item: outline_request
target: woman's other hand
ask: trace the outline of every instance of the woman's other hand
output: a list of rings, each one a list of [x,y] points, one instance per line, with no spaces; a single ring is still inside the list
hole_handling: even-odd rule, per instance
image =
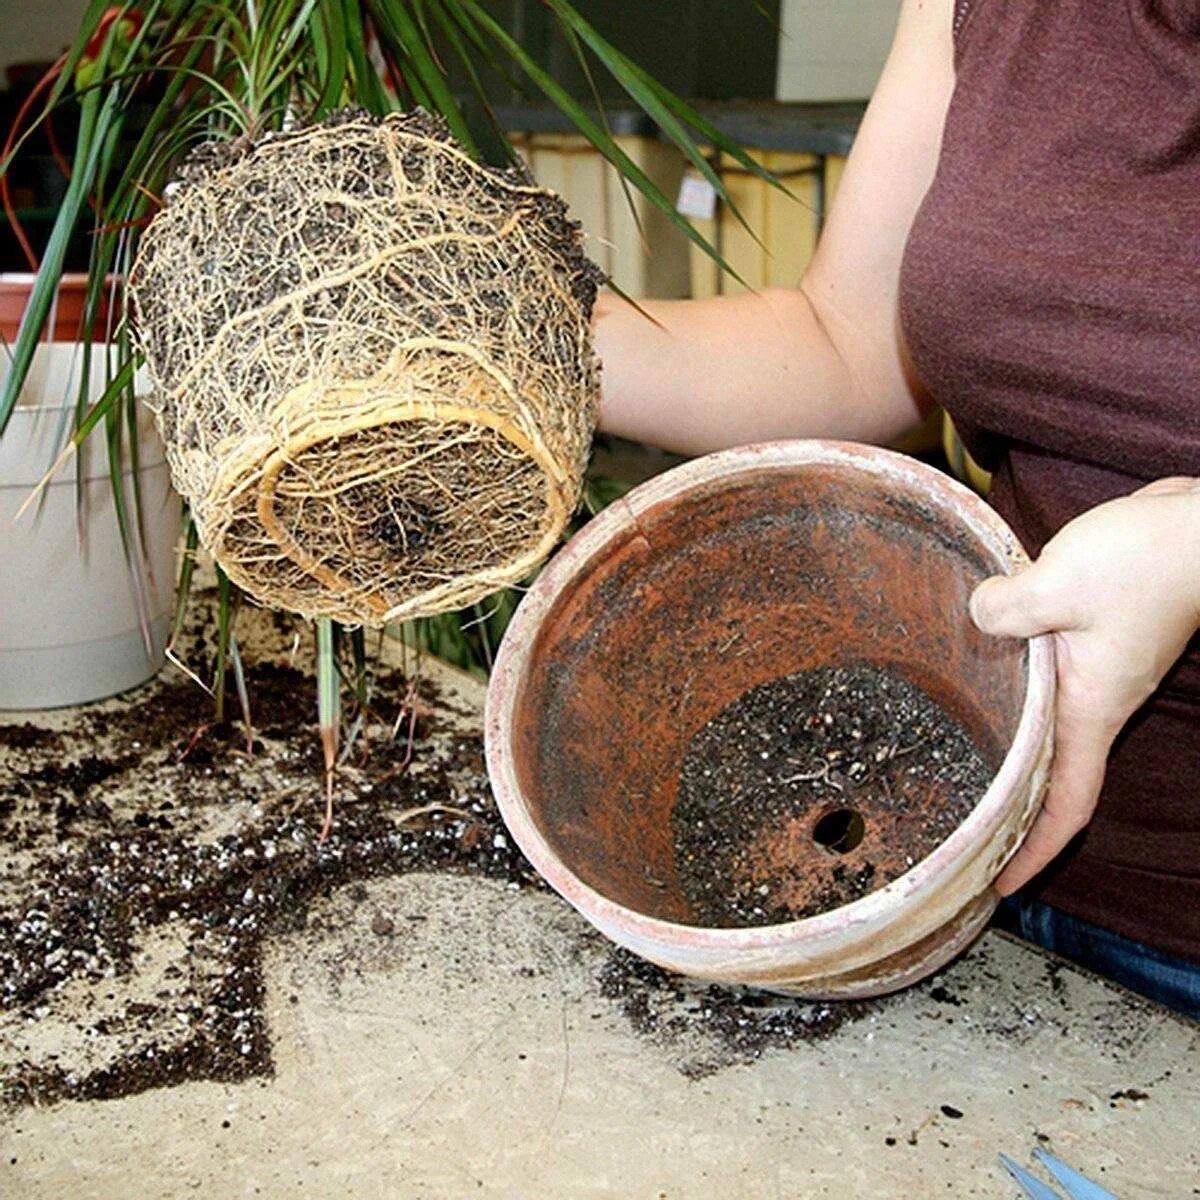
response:
[[[1200,479],[1168,478],[1094,508],[1069,523],[1047,544],[1037,562],[1015,576],[989,578],[974,591],[970,604],[972,618],[983,633],[1021,638],[1050,633],[1055,641],[1058,677],[1055,756],[1043,808],[1022,845],[995,882],[1005,896],[1019,888],[1047,865],[1090,820],[1096,805],[1112,743],[1124,724],[1152,693],[1200,625]]]

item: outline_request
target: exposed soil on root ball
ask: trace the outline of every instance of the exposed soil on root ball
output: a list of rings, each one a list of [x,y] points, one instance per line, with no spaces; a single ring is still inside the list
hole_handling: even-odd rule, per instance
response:
[[[678,874],[699,923],[710,926],[759,926],[803,918],[841,906],[884,886],[934,850],[964,819],[985,791],[993,773],[965,730],[929,696],[892,669],[859,665],[812,669],[758,686],[736,700],[696,733],[684,759],[673,820]]]
[[[130,278],[131,309],[175,486],[189,503],[202,543],[245,591],[274,608],[380,627],[402,607],[405,618],[461,608],[522,577],[548,552],[578,503],[595,417],[599,380],[589,321],[602,274],[584,253],[582,232],[560,197],[536,185],[524,166],[495,167],[475,162],[440,118],[419,110],[377,118],[351,108],[313,124],[199,147],[183,164],[144,236]]]

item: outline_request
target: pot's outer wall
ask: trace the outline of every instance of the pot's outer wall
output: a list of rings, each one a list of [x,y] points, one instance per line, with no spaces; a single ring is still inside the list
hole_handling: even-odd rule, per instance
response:
[[[888,452],[833,443],[805,442],[748,448],[696,461],[645,485],[579,535],[535,585],[510,629],[489,694],[489,763],[502,809],[518,841],[550,881],[610,936],[667,967],[785,987],[807,977],[806,994],[871,994],[933,970],[969,942],[996,903],[988,885],[1033,818],[1048,764],[1052,665],[1045,640],[1034,642],[1038,684],[1031,704],[1029,643],[983,637],[970,622],[966,603],[975,584],[1023,559],[1011,533],[978,499],[936,471]],[[698,930],[677,878],[670,818],[682,759],[694,732],[747,689],[806,667],[863,660],[893,666],[934,696],[973,736],[998,776],[970,819],[931,857],[868,898],[818,917],[762,930]],[[830,955],[817,934],[836,929],[839,943],[876,932],[875,943]],[[796,954],[744,954],[794,929]],[[809,867],[828,870],[828,854],[813,843]]]

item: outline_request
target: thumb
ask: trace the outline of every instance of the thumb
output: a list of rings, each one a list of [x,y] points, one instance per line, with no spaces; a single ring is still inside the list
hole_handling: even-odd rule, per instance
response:
[[[1036,564],[1016,575],[992,577],[982,582],[974,591],[969,602],[970,615],[977,628],[988,635],[1029,638],[1061,627],[1061,614],[1045,589],[1042,573]]]

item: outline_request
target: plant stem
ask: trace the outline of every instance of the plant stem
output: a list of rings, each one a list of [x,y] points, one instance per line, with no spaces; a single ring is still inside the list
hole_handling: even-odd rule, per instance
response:
[[[323,844],[331,832],[333,817],[333,779],[336,766],[340,727],[340,677],[337,660],[337,628],[330,619],[319,619],[316,623],[317,649],[318,716],[324,759],[326,794],[325,818],[317,843]]]

